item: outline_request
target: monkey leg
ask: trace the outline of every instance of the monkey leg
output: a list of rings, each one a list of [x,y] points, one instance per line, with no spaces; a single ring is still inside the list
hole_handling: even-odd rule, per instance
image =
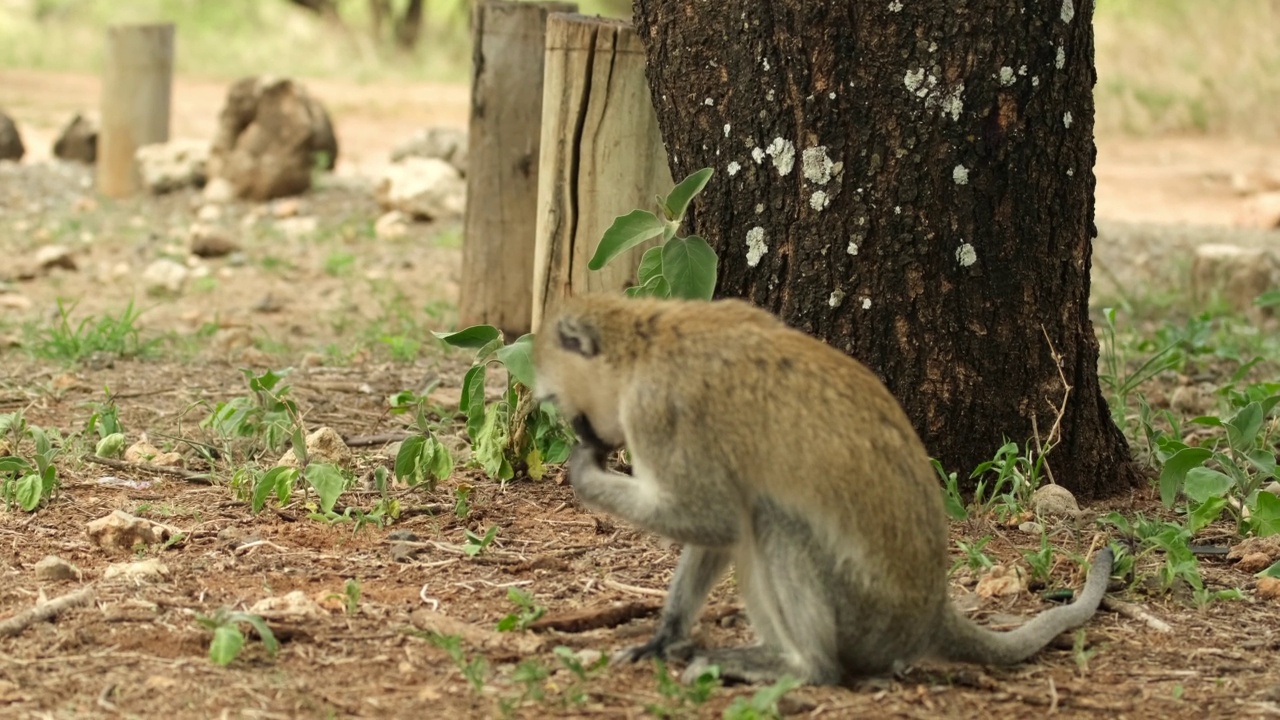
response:
[[[721,678],[728,681],[771,682],[788,675],[807,684],[839,684],[843,676],[837,644],[837,598],[832,596],[842,587],[836,564],[806,522],[768,502],[760,502],[753,512],[751,544],[733,555],[751,624],[760,641],[759,645],[698,651],[683,677],[693,681],[711,665],[719,666]]]
[[[681,554],[667,595],[659,626],[652,638],[645,644],[624,649],[613,657],[614,662],[625,661],[633,662],[650,657],[667,658],[671,655],[684,655],[676,647],[685,642],[710,590],[723,574],[729,563],[731,555],[727,550],[707,548],[695,545],[686,545]]]

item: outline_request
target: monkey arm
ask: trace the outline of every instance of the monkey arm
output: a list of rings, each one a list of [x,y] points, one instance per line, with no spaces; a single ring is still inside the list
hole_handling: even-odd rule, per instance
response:
[[[659,627],[650,640],[644,644],[627,648],[615,655],[613,660],[633,662],[650,657],[667,658],[670,650],[687,639],[690,631],[711,589],[723,574],[729,564],[731,556],[729,550],[708,548],[695,545],[687,545],[682,552],[667,595]]]
[[[590,446],[578,444],[569,460],[569,478],[577,496],[587,506],[619,517],[643,529],[682,543],[713,548],[730,548],[739,538],[739,515],[734,509],[739,503],[725,492],[730,486],[726,481],[714,482],[706,478],[674,478],[662,483],[648,468],[641,455],[633,448],[633,473],[629,475],[606,469],[599,454]],[[679,495],[668,490],[667,485],[682,482]],[[679,464],[679,458],[668,455],[664,466]]]

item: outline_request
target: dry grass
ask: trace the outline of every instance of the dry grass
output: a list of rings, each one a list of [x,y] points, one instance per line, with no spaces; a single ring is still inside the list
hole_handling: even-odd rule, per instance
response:
[[[1280,132],[1278,107],[1280,103],[1280,0],[1099,0],[1095,21],[1098,77],[1096,94],[1098,133],[1154,134],[1185,133],[1223,135],[1270,140]]]

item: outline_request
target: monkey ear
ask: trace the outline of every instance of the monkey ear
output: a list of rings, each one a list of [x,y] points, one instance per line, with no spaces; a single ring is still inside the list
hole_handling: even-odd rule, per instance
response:
[[[557,326],[559,344],[564,350],[582,355],[589,358],[599,354],[599,334],[595,327],[579,318],[566,317],[561,319]]]

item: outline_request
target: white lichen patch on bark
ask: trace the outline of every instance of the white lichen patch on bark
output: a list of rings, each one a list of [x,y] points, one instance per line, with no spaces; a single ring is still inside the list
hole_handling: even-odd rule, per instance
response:
[[[757,203],[754,209],[756,214],[762,214],[765,208],[764,203]]]
[[[765,151],[757,146],[751,151],[751,155],[756,164],[761,164],[765,157]]]
[[[908,69],[905,74],[904,79],[904,83],[908,91],[915,93],[919,96],[924,81],[925,71],[922,67],[914,71]]]
[[[816,146],[805,149],[802,153],[802,171],[805,178],[811,182],[820,185],[825,185],[832,178],[834,164],[829,157],[825,146]]]
[[[1072,168],[1068,168],[1066,172],[1067,176],[1069,177],[1073,177],[1074,175],[1074,169]]]
[[[777,136],[764,151],[773,159],[773,164],[781,177],[789,174],[793,168],[795,160],[795,148],[793,142]]]
[[[859,251],[859,247],[857,241],[851,239],[846,249],[847,253],[852,256],[856,256]]]
[[[1073,120],[1072,113],[1068,111],[1064,113],[1063,118],[1064,127],[1069,128],[1071,127]]]
[[[903,3],[899,0],[893,0],[889,3],[888,8],[890,11],[895,13],[899,12],[904,8]]]
[[[828,305],[833,308],[839,307],[842,303],[845,296],[845,292],[839,289],[834,289],[830,295],[828,301]]]
[[[763,227],[758,226],[752,228],[747,232],[746,239],[748,248],[746,257],[749,267],[756,267],[765,253],[769,252],[764,240],[765,236],[765,232]]]
[[[1012,67],[1005,66],[1000,68],[999,73],[999,81],[1002,86],[1012,86],[1016,81],[1016,74]]]
[[[871,307],[871,299],[868,297],[863,297],[861,305],[864,310],[869,310]]]
[[[723,133],[726,138],[730,136],[731,128],[731,124],[726,123],[723,128]]]
[[[966,267],[972,266],[977,260],[976,251],[972,245],[968,243],[963,243],[956,251],[955,255],[957,260],[961,266]]]
[[[731,161],[727,166],[727,172],[730,177],[735,176],[739,172],[741,168],[740,164],[736,161]]]
[[[715,103],[713,99],[709,97],[704,100],[704,105],[710,107],[715,105]]]
[[[968,184],[968,180],[969,174],[967,169],[963,164],[959,164],[954,167],[952,175],[955,184],[960,185],[964,185]]]
[[[1062,0],[1062,3],[1060,13],[1061,18],[1064,23],[1070,23],[1074,17],[1075,13],[1073,0]]]
[[[830,198],[826,192],[822,190],[817,190],[810,196],[810,204],[813,209],[819,212],[829,206]]]
[[[1061,69],[1065,67],[1066,57],[1064,47],[1058,46],[1056,51],[1055,66],[1057,69]]]

